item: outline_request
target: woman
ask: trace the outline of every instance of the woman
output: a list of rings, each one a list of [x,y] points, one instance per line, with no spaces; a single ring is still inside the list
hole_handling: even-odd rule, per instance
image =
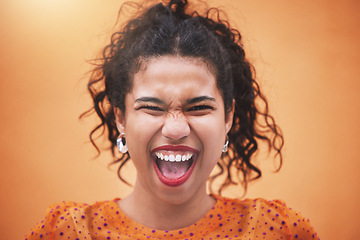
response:
[[[94,132],[105,127],[115,157],[115,147],[119,148],[121,155],[115,162],[120,162],[119,175],[122,166],[131,158],[137,170],[136,182],[132,193],[124,199],[101,202],[91,205],[67,202],[51,206],[44,221],[34,228],[26,239],[228,239],[311,239],[318,237],[307,220],[280,201],[267,201],[263,199],[245,200],[229,199],[214,194],[208,195],[206,189],[207,180],[221,179],[219,194],[225,188],[236,183],[235,179],[240,178],[246,190],[248,180],[261,177],[261,172],[251,161],[260,141],[266,141],[270,150],[275,150],[281,161],[282,136],[272,117],[268,114],[267,103],[254,79],[251,65],[246,61],[239,31],[230,28],[226,21],[221,20],[216,9],[210,10],[203,15],[190,10],[186,0],[173,0],[168,3],[161,3],[145,7],[118,32],[113,34],[111,44],[105,47],[100,65],[94,70],[89,83],[89,90],[94,101],[94,108],[102,122],[90,134],[91,141]],[[209,177],[216,164],[220,170],[215,176]],[[258,109],[257,100],[265,106],[264,110]]]

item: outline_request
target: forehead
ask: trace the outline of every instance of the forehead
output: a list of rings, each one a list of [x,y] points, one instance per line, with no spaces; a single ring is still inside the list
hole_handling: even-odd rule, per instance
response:
[[[211,75],[212,77],[216,75],[213,65],[201,58],[192,57],[188,57],[168,55],[157,57],[143,58],[139,60],[138,65],[139,66],[135,74],[140,73],[148,72],[152,72],[159,67],[164,71],[168,70],[164,66],[170,67],[175,65],[180,66],[180,65],[187,68],[191,69],[192,68],[196,68],[202,72],[206,72],[206,73]]]
[[[141,61],[139,69],[133,76],[133,90],[137,90],[139,88],[150,87],[155,88],[156,86],[163,89],[179,88],[194,87],[197,85],[202,88],[204,88],[216,86],[216,78],[212,67],[201,59],[197,58],[191,58],[172,56],[161,56],[163,57],[152,58]]]

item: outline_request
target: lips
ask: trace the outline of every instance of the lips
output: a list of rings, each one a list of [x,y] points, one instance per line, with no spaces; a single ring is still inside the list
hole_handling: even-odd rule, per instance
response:
[[[198,154],[198,150],[192,148],[187,146],[181,146],[165,145],[152,150],[152,155],[154,167],[156,173],[160,181],[165,185],[174,187],[181,185],[187,181],[191,175],[195,165]]]

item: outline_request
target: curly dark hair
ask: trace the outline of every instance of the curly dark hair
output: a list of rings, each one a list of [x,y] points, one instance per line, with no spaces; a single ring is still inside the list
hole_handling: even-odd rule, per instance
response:
[[[105,47],[92,72],[88,85],[88,89],[93,100],[93,108],[86,112],[83,116],[95,111],[102,122],[90,132],[90,139],[95,148],[101,153],[94,140],[95,133],[101,131],[100,135],[106,134],[111,144],[111,150],[115,159],[112,163],[120,163],[118,174],[121,180],[127,183],[121,176],[121,169],[130,158],[128,153],[117,155],[116,150],[116,140],[119,134],[116,126],[113,108],[117,107],[125,113],[125,95],[131,91],[133,75],[138,71],[141,64],[144,60],[165,55],[196,58],[202,60],[210,66],[215,73],[218,87],[222,95],[226,114],[232,110],[232,103],[235,99],[235,105],[233,125],[228,135],[229,139],[229,151],[223,154],[218,163],[219,171],[209,179],[211,183],[220,176],[224,178],[218,190],[219,195],[224,188],[241,183],[246,191],[248,181],[261,178],[261,171],[252,161],[254,155],[257,151],[260,140],[266,142],[270,152],[274,150],[280,161],[277,171],[282,166],[282,157],[281,150],[284,144],[282,133],[269,113],[267,100],[260,91],[259,85],[255,80],[255,70],[245,57],[241,34],[238,30],[231,28],[229,22],[221,16],[221,11],[216,8],[207,9],[204,14],[190,8],[187,0],[170,0],[172,1],[147,6],[130,2],[125,3],[119,13],[120,17],[125,5],[137,8],[137,14],[123,25],[120,30],[114,33],[111,38],[111,43]]]

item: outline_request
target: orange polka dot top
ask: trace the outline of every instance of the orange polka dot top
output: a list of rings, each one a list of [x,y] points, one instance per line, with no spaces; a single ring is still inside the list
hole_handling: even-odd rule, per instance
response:
[[[151,229],[135,222],[126,216],[117,205],[118,198],[111,201],[98,202],[92,205],[69,202],[64,202],[52,205],[48,208],[46,217],[43,221],[33,228],[31,232],[26,236],[25,240],[37,240],[41,239],[60,240],[70,239],[77,240],[93,240],[97,239],[101,240],[130,239],[184,239],[244,239],[248,240],[265,239],[277,240],[290,239],[296,240],[299,239],[320,239],[310,224],[308,220],[295,211],[289,208],[281,201],[277,200],[273,201],[269,201],[262,199],[249,199],[243,200],[231,199],[213,195],[217,201],[213,208],[201,219],[195,223],[185,228],[170,231]]]

